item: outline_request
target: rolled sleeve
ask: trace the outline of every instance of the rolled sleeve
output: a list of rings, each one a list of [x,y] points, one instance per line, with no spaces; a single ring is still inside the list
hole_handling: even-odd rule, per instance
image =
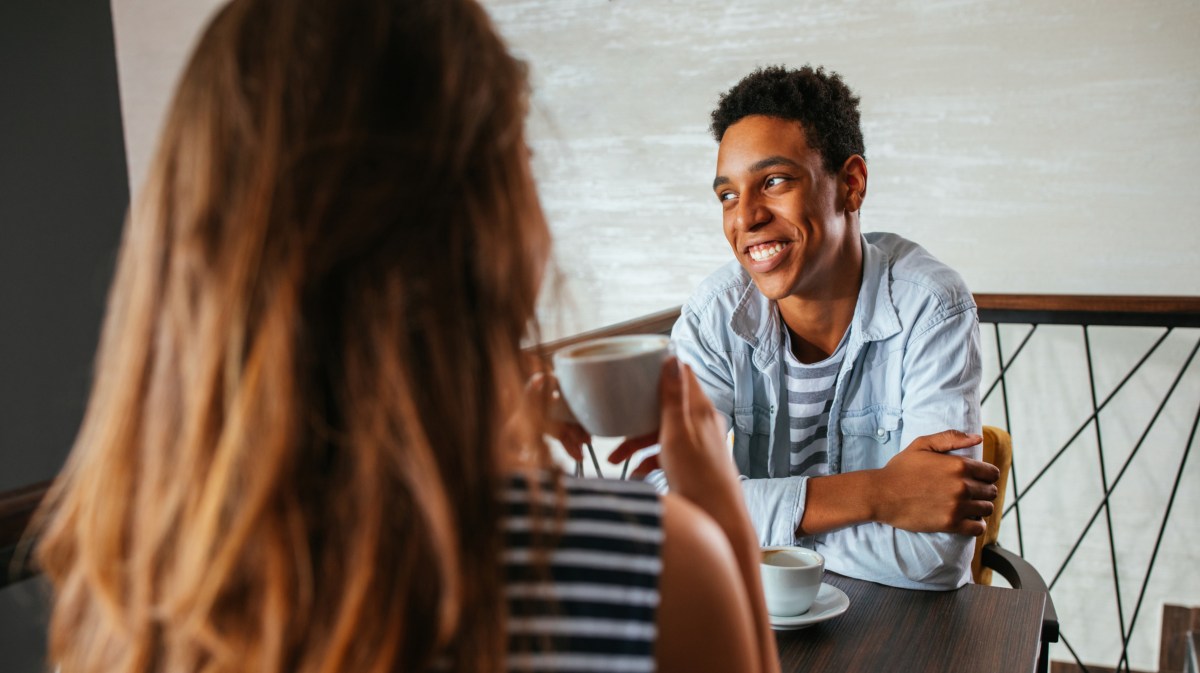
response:
[[[847,576],[902,588],[925,590],[952,590],[970,582],[970,562],[975,539],[967,536],[944,533],[913,533],[877,523],[867,523],[820,536],[815,548],[825,556],[827,569]]]
[[[951,429],[969,433],[981,432],[980,399],[981,363],[977,312],[972,304],[912,339],[904,355],[904,375],[902,391],[903,417],[902,446],[907,446],[918,437]],[[954,452],[980,460],[982,447],[977,446]]]
[[[761,546],[805,544],[806,540],[795,535],[798,523],[803,517],[807,493],[808,477],[795,477],[760,479],[743,478],[741,483],[749,516],[755,528]]]

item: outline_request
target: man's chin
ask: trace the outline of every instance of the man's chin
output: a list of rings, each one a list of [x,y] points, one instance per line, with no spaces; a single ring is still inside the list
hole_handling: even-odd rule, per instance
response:
[[[791,295],[791,288],[775,279],[771,278],[762,278],[752,275],[750,276],[755,286],[762,295],[769,300],[777,302]]]
[[[739,260],[743,269],[753,282],[760,293],[772,301],[778,301],[794,294],[799,271],[795,268],[794,260],[782,258],[775,260],[775,264],[763,268],[762,264],[749,263],[745,260]]]

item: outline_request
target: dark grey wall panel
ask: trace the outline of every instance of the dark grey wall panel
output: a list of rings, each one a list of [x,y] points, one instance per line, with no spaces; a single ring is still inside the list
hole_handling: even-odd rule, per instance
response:
[[[81,421],[104,302],[129,193],[121,126],[111,14],[107,0],[0,0],[0,491],[52,477],[61,465]],[[30,580],[0,592],[0,670],[10,673],[43,671],[46,588]]]
[[[104,301],[129,192],[122,137],[111,16],[106,0],[8,0],[0,3],[0,491],[51,477],[59,469],[81,420]]]

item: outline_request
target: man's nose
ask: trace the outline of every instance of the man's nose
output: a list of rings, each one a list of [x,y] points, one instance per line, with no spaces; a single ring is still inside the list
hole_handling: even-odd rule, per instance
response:
[[[756,195],[742,195],[739,199],[735,214],[735,226],[743,230],[750,231],[764,224],[770,220],[770,212]]]

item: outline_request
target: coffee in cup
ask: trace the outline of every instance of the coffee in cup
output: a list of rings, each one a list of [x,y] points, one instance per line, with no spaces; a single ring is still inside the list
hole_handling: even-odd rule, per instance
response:
[[[789,617],[801,615],[810,609],[821,586],[824,569],[824,560],[822,555],[813,550],[795,546],[763,547],[760,565],[760,571],[768,614],[778,617]]]
[[[660,335],[627,335],[596,339],[572,345],[559,350],[553,356],[554,370],[562,396],[571,413],[591,435],[607,437],[629,437],[645,435],[657,430],[660,418],[659,397],[659,383],[662,364],[671,354],[670,338]]]

